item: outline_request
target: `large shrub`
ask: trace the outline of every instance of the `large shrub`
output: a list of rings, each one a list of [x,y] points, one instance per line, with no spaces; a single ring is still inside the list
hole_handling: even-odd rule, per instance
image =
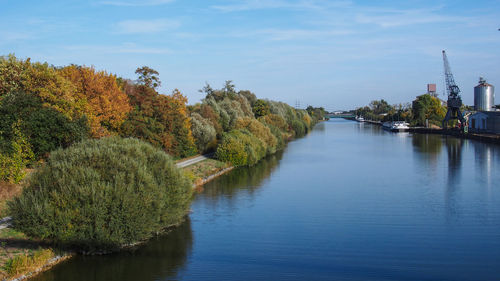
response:
[[[266,146],[264,142],[245,129],[238,129],[224,134],[222,140],[217,149],[216,156],[220,161],[229,162],[235,166],[244,166],[246,165],[251,166],[256,164],[261,159],[266,156]]]
[[[168,226],[179,223],[188,211],[191,194],[191,184],[175,166],[170,156],[148,144],[136,139],[122,139],[114,137],[97,140],[87,140],[72,146],[65,150],[57,150],[51,154],[46,164],[38,169],[31,177],[21,196],[8,204],[15,223],[13,227],[31,237],[44,239],[65,245],[73,245],[85,250],[112,249],[146,239]]]
[[[258,121],[257,119],[248,117],[240,118],[236,121],[235,129],[246,129],[259,139],[264,142],[268,154],[272,154],[276,152],[277,140],[275,136],[272,133],[269,127]]]
[[[291,124],[291,126],[294,132],[296,137],[301,137],[305,135],[307,131],[306,132],[307,128],[303,121],[297,120],[293,120]]]

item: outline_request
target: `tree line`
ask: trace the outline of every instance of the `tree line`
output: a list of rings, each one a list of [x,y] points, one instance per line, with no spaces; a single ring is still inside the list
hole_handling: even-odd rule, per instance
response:
[[[99,71],[92,67],[76,65],[58,67],[9,55],[0,58],[0,180],[18,182],[23,176],[26,167],[47,159],[51,152],[59,148],[64,148],[86,139],[97,139],[110,136],[131,137],[145,141],[177,158],[181,158],[212,151],[222,160],[238,165],[251,165],[263,157],[282,148],[288,139],[305,135],[324,114],[323,108],[295,109],[284,103],[260,99],[248,90],[236,91],[230,80],[220,89],[214,89],[208,84],[201,90],[206,96],[201,103],[188,106],[186,97],[177,89],[170,94],[159,94],[158,89],[161,84],[158,72],[146,66],[138,68],[136,81],[125,79],[104,71]]]
[[[430,94],[424,94],[419,96],[411,103],[404,104],[390,105],[384,99],[371,101],[369,105],[358,108],[354,111],[357,116],[362,116],[365,120],[382,121],[405,121],[409,123],[413,126],[426,126],[427,124],[437,126],[441,126],[442,121],[446,113],[446,107],[440,99]]]

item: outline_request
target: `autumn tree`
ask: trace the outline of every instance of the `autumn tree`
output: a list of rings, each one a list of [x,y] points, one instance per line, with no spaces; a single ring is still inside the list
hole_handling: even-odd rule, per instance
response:
[[[86,105],[86,100],[81,96],[79,96],[74,85],[64,77],[60,75],[56,69],[46,63],[31,62],[29,58],[25,60],[17,59],[13,54],[6,57],[0,57],[0,97],[12,93],[26,93],[37,97],[46,105],[62,113],[67,117],[71,119],[76,118],[80,118],[84,113]]]
[[[192,155],[197,152],[195,142],[191,130],[191,125],[186,107],[187,99],[176,88],[171,95],[160,95],[154,88],[154,82],[142,82],[138,84],[130,84],[126,82],[127,84],[123,86],[129,98],[130,103],[134,109],[130,113],[126,121],[122,127],[122,135],[140,138],[162,148],[167,152],[177,157],[183,157]],[[157,73],[156,71],[144,66],[142,70],[146,69],[148,73]],[[144,81],[144,77],[139,79]]]
[[[128,113],[131,109],[127,95],[118,88],[116,76],[103,71],[97,71],[92,67],[70,65],[59,70],[60,74],[68,80],[72,82],[77,91],[77,95],[85,99],[87,105],[84,111],[89,120],[91,131],[93,137],[99,137],[106,136],[118,131],[121,125],[124,121]]]

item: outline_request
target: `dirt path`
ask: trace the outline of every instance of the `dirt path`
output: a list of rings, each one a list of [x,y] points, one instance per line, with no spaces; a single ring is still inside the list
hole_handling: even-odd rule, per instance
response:
[[[214,155],[214,153],[210,153],[208,154],[203,155],[193,158],[187,159],[187,160],[176,163],[176,166],[179,168],[183,168],[208,159],[212,158]]]
[[[6,217],[1,219],[0,220],[0,230],[6,228],[10,226],[11,218],[12,217]]]

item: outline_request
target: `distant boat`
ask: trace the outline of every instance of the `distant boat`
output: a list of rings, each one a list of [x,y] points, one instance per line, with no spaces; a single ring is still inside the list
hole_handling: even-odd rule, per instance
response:
[[[409,129],[409,123],[402,121],[393,121],[391,122],[384,122],[382,125],[383,129],[385,129],[394,132],[401,132],[408,131]]]
[[[355,120],[359,122],[363,122],[366,120],[361,116],[356,116]]]

